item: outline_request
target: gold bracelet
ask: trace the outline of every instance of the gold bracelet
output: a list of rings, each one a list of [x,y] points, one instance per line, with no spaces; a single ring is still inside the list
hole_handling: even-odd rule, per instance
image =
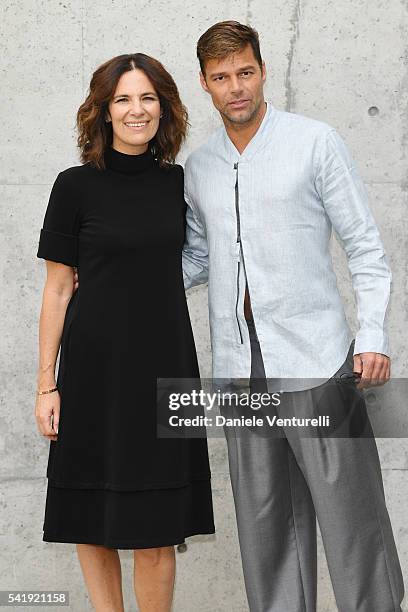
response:
[[[48,390],[41,391],[37,391],[38,395],[41,395],[51,393],[56,391],[59,389],[56,387]]]

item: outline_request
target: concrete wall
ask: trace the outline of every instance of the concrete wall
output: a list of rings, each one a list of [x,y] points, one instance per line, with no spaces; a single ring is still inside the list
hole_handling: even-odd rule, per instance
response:
[[[59,171],[78,162],[75,146],[74,116],[84,97],[93,70],[106,59],[125,52],[143,51],[160,59],[174,76],[190,113],[192,127],[188,143],[180,157],[180,161],[220,123],[199,83],[195,47],[197,37],[214,22],[231,18],[250,23],[258,29],[268,70],[267,96],[277,107],[327,121],[342,133],[365,180],[394,274],[390,322],[394,376],[408,375],[407,324],[407,234],[408,73],[407,69],[408,7],[406,0],[286,0],[169,1],[82,0],[1,0],[1,158],[0,173],[3,283],[0,321],[2,345],[0,437],[0,589],[69,589],[73,612],[91,609],[76,557],[75,545],[42,543],[42,524],[46,487],[45,472],[49,444],[38,434],[33,414],[36,383],[38,318],[45,272],[44,263],[35,257],[41,224],[51,185]],[[190,539],[186,553],[179,553],[175,610],[186,612],[242,612],[248,609],[244,593],[224,440],[210,440],[217,536]],[[379,440],[387,499],[404,573],[408,575],[408,531],[405,519],[408,495],[408,448],[406,440]],[[209,374],[210,360],[205,288],[190,291],[189,302],[203,374]],[[354,304],[343,252],[335,242],[333,254],[350,321],[355,329]],[[332,612],[336,609],[319,537],[319,612]],[[132,588],[132,552],[121,552],[127,610],[136,610]]]

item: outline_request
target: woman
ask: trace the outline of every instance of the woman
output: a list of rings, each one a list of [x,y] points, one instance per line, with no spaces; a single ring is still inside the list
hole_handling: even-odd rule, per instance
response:
[[[193,534],[214,533],[207,443],[205,439],[168,439],[156,435],[156,378],[195,378],[199,376],[195,348],[184,291],[181,257],[184,233],[183,169],[173,163],[186,134],[187,114],[172,78],[158,61],[143,54],[120,55],[98,67],[91,80],[89,94],[77,113],[78,143],[83,164],[61,172],[54,183],[43,223],[37,256],[46,259],[47,274],[40,320],[40,349],[36,416],[40,432],[50,440],[47,494],[43,541],[76,543],[79,559],[95,610],[123,611],[119,549],[133,549],[135,558],[135,593],[141,612],[170,610],[175,572],[174,546]],[[57,381],[53,373],[61,339],[61,350]],[[73,293],[74,266],[78,270],[79,288]]]

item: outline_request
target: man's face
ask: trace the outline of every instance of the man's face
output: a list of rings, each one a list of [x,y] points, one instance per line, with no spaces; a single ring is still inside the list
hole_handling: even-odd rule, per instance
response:
[[[264,62],[261,69],[254,55],[252,48],[248,43],[241,51],[233,53],[222,59],[210,59],[205,62],[205,76],[200,71],[200,79],[202,87],[210,94],[214,105],[224,119],[233,124],[242,125],[249,124],[257,115],[261,106],[264,102],[263,87],[266,77],[266,71]]]

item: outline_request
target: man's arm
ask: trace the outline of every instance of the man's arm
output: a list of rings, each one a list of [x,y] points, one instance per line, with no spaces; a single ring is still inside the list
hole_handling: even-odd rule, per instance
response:
[[[322,136],[316,163],[315,184],[326,211],[346,253],[357,305],[359,329],[356,335],[354,353],[354,363],[356,371],[362,372],[362,379],[389,378],[389,342],[385,324],[392,277],[378,229],[369,207],[367,192],[354,163],[343,140],[335,130],[331,130]]]
[[[185,289],[204,283],[208,281],[208,252],[207,241],[205,231],[201,221],[198,215],[193,209],[189,195],[185,192],[186,210],[186,227],[185,242],[183,248],[182,258],[183,266],[183,273]]]

